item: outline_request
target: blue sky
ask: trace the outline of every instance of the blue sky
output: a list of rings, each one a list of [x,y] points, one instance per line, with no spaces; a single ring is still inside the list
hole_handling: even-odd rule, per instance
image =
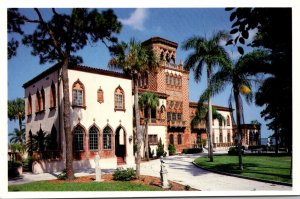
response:
[[[123,8],[121,9],[113,9],[123,25],[122,31],[118,36],[119,40],[127,42],[133,37],[137,40],[142,41],[146,40],[152,37],[158,36],[175,42],[179,44],[177,51],[177,63],[186,59],[188,52],[181,50],[181,45],[183,41],[192,36],[196,35],[209,38],[211,34],[220,30],[230,30],[231,24],[229,20],[230,12],[226,12],[223,8],[217,9],[213,8],[205,9],[204,8],[186,9],[181,8],[177,9],[164,8],[146,9],[142,8],[134,9]],[[18,49],[16,57],[8,61],[8,99],[14,99],[18,97],[24,97],[24,91],[22,87],[23,83],[29,80],[51,66],[51,64],[40,65],[37,57],[33,57],[30,53],[31,49],[23,46]],[[84,61],[82,65],[97,67],[107,69],[107,63],[110,57],[108,51],[101,42],[96,45],[88,46],[77,53],[82,56]],[[263,108],[253,105],[248,105],[244,102],[244,114],[246,123],[252,120],[257,120],[262,123],[262,137],[267,137],[271,135],[271,131],[267,130],[264,119],[260,117],[260,113]],[[189,87],[189,93],[190,101],[197,101],[200,95],[206,86],[206,77],[204,71],[203,76],[200,82],[196,83],[193,77],[193,73],[190,74]],[[228,99],[230,91],[228,87],[223,93],[218,95],[213,98],[213,104],[224,106],[228,106]],[[231,47],[226,47],[231,57],[236,60],[239,56],[235,48]],[[37,18],[32,9],[21,9],[23,13],[32,18]],[[8,122],[8,132],[12,132],[13,128],[17,126],[14,122]],[[46,16],[50,10],[46,9],[42,11]],[[27,27],[25,31],[29,31],[34,27]],[[68,10],[57,10],[60,12],[68,12]],[[252,31],[250,36],[254,35],[256,31]],[[253,49],[247,49],[248,52]]]

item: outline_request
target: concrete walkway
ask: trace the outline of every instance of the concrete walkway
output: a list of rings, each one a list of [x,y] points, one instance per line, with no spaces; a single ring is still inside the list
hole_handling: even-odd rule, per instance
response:
[[[289,186],[279,185],[251,180],[244,179],[215,173],[204,170],[199,168],[192,164],[192,162],[195,158],[199,157],[200,154],[196,154],[190,155],[183,154],[181,155],[171,156],[164,159],[167,167],[168,173],[168,179],[172,181],[177,182],[184,185],[188,185],[196,189],[204,191],[244,191],[267,190],[273,190],[288,191],[293,189]],[[141,164],[141,172],[143,175],[147,175],[159,177],[160,165],[160,159]],[[223,153],[221,152],[215,152],[218,153]],[[205,155],[207,154],[202,154],[201,155]]]
[[[168,173],[168,179],[175,182],[185,185],[189,185],[193,188],[204,191],[253,191],[257,190],[288,191],[292,190],[292,187],[288,186],[279,185],[234,177],[218,174],[201,169],[193,165],[192,162],[193,160],[201,155],[207,155],[205,154],[199,154],[187,155],[183,154],[164,158],[167,167]],[[23,173],[23,178],[21,179],[8,181],[8,185],[29,183],[29,182],[45,180],[57,179],[58,173],[48,174],[50,173],[37,174],[27,173]],[[160,177],[160,160],[158,159],[147,162],[143,162],[141,165],[141,174],[151,176]],[[76,177],[88,175],[95,175],[94,169],[89,169],[91,170],[75,171],[75,175]],[[103,169],[101,173],[110,173],[114,170],[107,170]],[[216,151],[215,153],[223,153]]]

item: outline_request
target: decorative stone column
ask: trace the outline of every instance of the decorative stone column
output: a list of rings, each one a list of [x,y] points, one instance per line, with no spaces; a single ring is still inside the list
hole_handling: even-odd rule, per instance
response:
[[[103,181],[101,178],[101,168],[99,163],[100,157],[98,153],[98,151],[94,159],[95,163],[95,167],[96,181],[99,182]]]
[[[161,179],[161,187],[165,189],[170,188],[170,187],[167,177],[167,173],[168,173],[166,168],[164,164],[166,163],[163,160],[163,156],[160,157],[161,167],[160,173]]]

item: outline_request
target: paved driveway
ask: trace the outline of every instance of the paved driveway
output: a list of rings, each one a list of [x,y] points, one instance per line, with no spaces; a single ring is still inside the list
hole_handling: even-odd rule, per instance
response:
[[[201,169],[193,165],[192,162],[196,157],[199,157],[199,154],[194,155],[179,155],[167,157],[163,160],[165,160],[168,172],[168,178],[169,180],[177,182],[181,184],[188,185],[196,189],[204,191],[244,191],[267,190],[274,190],[287,191],[292,190],[292,187],[288,186],[279,185],[250,180],[234,177],[218,174]],[[159,177],[160,175],[160,159],[156,160],[153,160],[149,162],[143,162],[141,165],[141,173],[144,175],[149,175]]]

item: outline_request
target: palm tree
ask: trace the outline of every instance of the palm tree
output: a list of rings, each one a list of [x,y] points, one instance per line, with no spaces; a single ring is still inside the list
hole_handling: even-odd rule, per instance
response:
[[[135,118],[137,137],[137,148],[136,171],[136,177],[139,178],[140,176],[141,149],[141,145],[143,137],[141,128],[140,123],[140,111],[138,103],[138,78],[139,74],[141,74],[151,70],[155,70],[159,64],[159,60],[153,51],[152,48],[142,45],[142,43],[136,41],[132,38],[128,44],[123,42],[120,46],[121,50],[119,54],[114,55],[112,59],[109,62],[108,67],[111,68],[123,69],[123,71],[131,76],[133,81],[134,89],[134,104]]]
[[[10,121],[14,120],[14,121],[18,120],[19,124],[19,131],[22,131],[23,127],[22,121],[25,119],[25,104],[24,99],[20,98],[16,98],[18,99],[10,100],[8,102],[8,117]]]
[[[22,130],[20,130],[16,128],[15,128],[13,132],[14,133],[9,133],[10,139],[10,143],[17,143],[24,144],[25,140],[25,131],[24,127]]]
[[[207,127],[208,129],[208,108],[207,106],[203,106],[203,104],[198,104],[195,115],[191,121],[191,124],[192,128],[197,125],[203,121],[205,121],[206,125],[206,132],[208,135]],[[218,121],[224,123],[225,125],[226,120],[223,115],[218,112],[213,106],[212,108],[212,119],[218,119]]]
[[[188,70],[193,69],[194,73],[194,78],[197,83],[201,80],[203,66],[206,65],[207,73],[207,86],[210,87],[210,82],[212,71],[212,67],[219,65],[219,66],[223,66],[228,65],[229,61],[229,57],[227,53],[224,48],[220,46],[220,42],[229,38],[229,36],[225,31],[220,31],[215,34],[209,39],[204,38],[195,36],[190,38],[183,42],[182,48],[185,50],[193,50],[192,54],[189,54],[185,62],[185,69]],[[210,161],[213,162],[213,153],[211,140],[212,124],[212,111],[211,96],[208,99],[208,126],[207,130],[208,134],[209,149],[209,153]]]
[[[146,156],[146,157],[149,162],[149,151],[148,132],[148,124],[151,118],[150,114],[152,109],[156,109],[159,104],[159,100],[158,96],[153,93],[148,92],[144,92],[146,93],[141,94],[139,98],[139,104],[140,108],[145,110],[146,112],[147,110],[147,118],[145,118],[145,125],[144,142],[145,144],[144,149]]]
[[[236,108],[236,115],[238,134],[238,147],[239,165],[239,169],[243,171],[242,156],[241,150],[242,144],[242,134],[241,123],[244,120],[243,115],[243,110],[241,94],[245,96],[248,103],[251,103],[253,95],[251,91],[251,81],[250,77],[254,74],[248,70],[251,68],[251,64],[253,64],[253,60],[260,60],[263,62],[262,65],[267,61],[267,54],[263,51],[257,50],[240,57],[239,59],[235,64],[227,65],[219,70],[211,79],[211,84],[203,93],[200,98],[199,102],[203,102],[209,99],[209,97],[217,94],[224,90],[227,85],[232,85],[232,91],[229,98],[230,108],[231,106],[232,96],[234,100]]]

